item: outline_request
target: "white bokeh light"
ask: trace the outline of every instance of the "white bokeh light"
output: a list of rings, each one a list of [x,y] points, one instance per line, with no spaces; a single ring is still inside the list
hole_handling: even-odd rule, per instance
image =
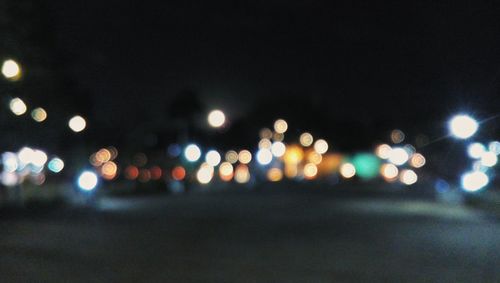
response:
[[[220,110],[214,110],[210,112],[207,119],[210,126],[216,128],[223,126],[226,120],[225,114]]]
[[[467,148],[467,152],[469,156],[470,157],[474,159],[480,159],[486,150],[485,146],[480,143],[471,143]]]
[[[403,148],[397,147],[399,148],[395,148],[390,151],[388,160],[393,164],[399,166],[405,164],[409,159],[409,155],[405,149]]]
[[[79,132],[83,131],[86,127],[86,122],[84,118],[78,115],[76,115],[69,120],[68,125],[70,129],[74,132]]]
[[[196,145],[194,144],[190,144],[185,148],[184,153],[185,158],[190,162],[194,162],[198,161],[201,156],[201,152],[200,148]]]
[[[485,187],[489,183],[489,179],[487,175],[483,172],[479,171],[471,171],[473,172],[468,172],[463,175],[461,180],[463,189],[468,192],[475,192],[480,190]]]
[[[218,165],[221,161],[221,156],[218,152],[214,150],[211,150],[206,154],[205,159],[206,163],[211,166],[214,167]]]
[[[269,149],[263,148],[258,151],[257,154],[256,159],[257,157],[257,162],[262,165],[267,165],[271,163],[273,158],[273,154],[272,153]]]
[[[457,115],[452,118],[449,123],[449,129],[451,134],[455,137],[461,139],[465,139],[469,138],[475,134],[479,126],[476,120],[471,117],[467,115]]]
[[[97,175],[93,172],[89,171],[85,171],[83,172],[82,172],[78,179],[78,184],[79,188],[85,191],[91,191],[95,189],[98,183],[98,179]]]
[[[9,60],[5,60],[2,65],[1,71],[4,77],[8,79],[15,79],[19,77],[21,73],[21,69],[18,63],[15,61],[11,59],[7,59]]]

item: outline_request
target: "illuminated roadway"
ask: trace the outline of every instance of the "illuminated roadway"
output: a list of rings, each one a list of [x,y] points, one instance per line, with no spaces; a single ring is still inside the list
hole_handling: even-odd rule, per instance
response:
[[[199,193],[175,196],[161,195],[103,199],[96,209],[63,209],[29,212],[6,210],[0,216],[0,282],[259,282],[500,282],[500,220],[483,212],[447,204],[441,204],[425,198],[396,197],[389,195],[337,194],[318,191],[298,192],[269,192]]]

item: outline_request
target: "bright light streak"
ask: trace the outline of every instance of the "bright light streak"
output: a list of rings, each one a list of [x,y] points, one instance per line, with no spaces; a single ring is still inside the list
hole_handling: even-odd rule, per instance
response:
[[[53,158],[49,161],[48,166],[47,166],[50,171],[54,173],[58,173],[62,171],[64,168],[64,163],[62,159],[55,157],[57,158]]]
[[[318,170],[317,166],[313,163],[307,163],[304,167],[303,171],[305,179],[313,179],[317,176]]]
[[[388,160],[395,165],[399,166],[404,164],[409,160],[409,156],[406,150],[402,148],[396,148],[392,149],[389,155],[389,159]]]
[[[299,139],[301,145],[305,147],[307,147],[311,146],[314,140],[313,136],[310,133],[306,132],[302,134],[301,135]]]
[[[74,132],[79,132],[83,131],[86,127],[86,122],[84,118],[78,115],[76,115],[69,120],[68,125],[70,129]]]
[[[464,174],[461,179],[462,187],[465,191],[470,192],[476,192],[487,186],[489,182],[489,178],[485,173],[478,171],[472,171]]]
[[[481,157],[481,165],[488,167],[494,167],[498,162],[498,158],[496,154],[488,151],[489,152],[484,152]]]
[[[415,168],[419,168],[423,167],[426,163],[426,159],[425,158],[422,154],[418,153],[414,153],[416,154],[413,154],[410,160],[410,165]]]
[[[214,110],[210,112],[207,119],[210,126],[216,128],[223,126],[226,120],[225,114],[220,110]]]
[[[207,184],[212,180],[214,172],[214,168],[206,163],[203,163],[198,171],[196,176],[199,183],[203,184]]]
[[[11,98],[9,105],[10,110],[17,116],[23,115],[27,111],[27,107],[23,100],[17,97],[12,99]]]
[[[207,164],[213,167],[214,167],[220,164],[221,160],[221,156],[220,155],[217,151],[213,150],[211,150],[206,154],[205,158],[205,162],[206,160]]]
[[[461,139],[465,139],[469,138],[475,134],[479,126],[476,120],[471,117],[467,115],[457,115],[452,118],[449,123],[449,129],[451,134],[455,137]]]
[[[21,75],[21,69],[18,63],[12,59],[8,59],[3,62],[2,66],[1,71],[4,77],[10,80],[14,81],[19,79]]]
[[[79,188],[85,191],[91,191],[95,189],[98,183],[98,178],[96,174],[94,172],[90,171],[83,171],[78,178],[78,184]]]
[[[201,152],[200,148],[196,145],[195,144],[191,144],[187,146],[184,151],[184,155],[187,161],[191,162],[195,162],[199,160],[201,156]]]
[[[278,157],[282,157],[285,154],[286,150],[286,146],[283,142],[277,141],[272,144],[271,151],[274,156],[280,158]]]
[[[263,148],[258,151],[257,154],[256,158],[258,163],[262,165],[267,165],[271,163],[273,158],[273,154],[272,153],[269,149]]]
[[[31,112],[31,116],[35,121],[40,123],[41,122],[45,121],[47,118],[47,113],[43,108],[39,107],[37,108],[36,108]]]
[[[317,153],[322,154],[326,153],[328,150],[328,144],[325,140],[321,139],[318,139],[314,144],[314,149]]]
[[[340,168],[340,172],[341,176],[347,179],[355,176],[356,172],[355,166],[351,163],[343,163]]]
[[[251,162],[252,158],[252,155],[250,151],[246,150],[241,150],[238,155],[239,162],[243,164],[247,164]]]
[[[391,146],[390,146],[386,144],[382,144],[376,147],[375,153],[379,158],[384,159],[388,159],[392,150]]]
[[[288,126],[287,122],[283,119],[279,119],[275,121],[274,125],[274,129],[276,133],[281,134],[285,133],[287,131],[288,127]]]
[[[480,159],[483,154],[484,154],[486,150],[485,146],[480,143],[476,143],[478,142],[470,144],[467,148],[467,152],[469,156],[470,157],[474,159]]]
[[[400,175],[400,180],[403,184],[407,185],[411,185],[416,183],[418,181],[418,177],[416,173],[412,170],[410,169],[406,169],[408,170],[403,170]]]

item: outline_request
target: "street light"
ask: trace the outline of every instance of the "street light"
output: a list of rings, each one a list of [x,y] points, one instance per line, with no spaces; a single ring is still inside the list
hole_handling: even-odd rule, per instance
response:
[[[207,119],[210,126],[214,128],[218,128],[223,126],[225,122],[226,118],[224,113],[220,110],[214,110],[210,112]]]
[[[19,79],[21,75],[21,69],[18,63],[12,59],[8,59],[3,62],[2,66],[1,71],[3,75],[6,79],[14,81]]]
[[[479,125],[478,125],[477,121],[468,115],[456,115],[450,120],[449,125],[449,129],[451,134],[456,138],[461,139],[465,139],[469,138],[475,134],[478,129]]]
[[[76,132],[80,132],[84,130],[86,126],[86,122],[84,118],[78,115],[73,117],[69,120],[68,125],[72,131]]]

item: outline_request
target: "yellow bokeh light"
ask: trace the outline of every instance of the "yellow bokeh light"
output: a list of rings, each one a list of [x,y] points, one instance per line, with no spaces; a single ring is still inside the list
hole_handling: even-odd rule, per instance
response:
[[[307,159],[308,161],[317,165],[321,163],[323,158],[321,154],[320,154],[315,151],[310,151],[307,156]]]
[[[328,150],[328,144],[325,140],[321,139],[318,139],[314,144],[314,149],[317,153],[321,154],[325,154]]]
[[[410,165],[415,168],[420,168],[424,166],[426,162],[426,161],[425,157],[421,154],[420,153],[417,153],[413,154],[410,160]]]
[[[298,173],[298,166],[295,164],[285,164],[285,168],[284,172],[286,177],[290,179],[297,177]]]
[[[8,59],[3,62],[2,66],[1,71],[4,77],[9,80],[14,81],[19,80],[21,76],[21,68],[17,62],[11,59]]]
[[[260,140],[258,145],[259,149],[270,149],[272,145],[272,142],[268,139],[265,138]]]
[[[223,162],[219,167],[219,175],[222,181],[230,181],[233,177],[234,170],[232,164],[228,162]]]
[[[214,168],[206,163],[203,163],[198,171],[196,176],[199,183],[203,184],[207,184],[212,180],[214,172]]]
[[[287,131],[288,127],[288,126],[287,122],[283,119],[279,119],[275,121],[274,125],[274,129],[276,133],[281,134],[285,133]]]
[[[39,107],[35,109],[31,112],[31,114],[32,118],[37,122],[42,122],[46,120],[47,118],[47,113],[43,108]]]
[[[301,145],[305,147],[307,147],[311,146],[314,140],[313,136],[310,133],[306,132],[302,134],[301,135],[299,139]]]
[[[305,179],[314,179],[316,176],[318,172],[318,170],[317,166],[313,163],[307,163],[304,167],[303,171]]]
[[[383,159],[387,159],[391,156],[390,155],[392,149],[391,146],[390,146],[386,144],[382,144],[378,146],[377,146],[375,150],[375,154],[380,158]]]
[[[403,170],[400,175],[400,180],[403,184],[407,185],[411,185],[416,183],[418,181],[418,177],[416,173],[412,170],[408,169],[407,170]]]
[[[340,172],[341,176],[347,179],[350,178],[354,177],[356,173],[356,170],[353,164],[351,163],[343,163],[340,168]]]
[[[292,146],[287,147],[284,157],[284,159],[285,163],[290,164],[298,164],[302,161],[304,157],[304,153],[301,147],[300,147],[296,145],[292,145]]]
[[[236,181],[237,182],[242,184],[245,183],[249,182],[251,176],[250,175],[249,169],[247,165],[243,164],[241,164],[236,167],[234,178]]]
[[[239,159],[237,151],[231,150],[227,152],[225,156],[226,161],[232,164],[234,164],[239,161],[237,160]]]
[[[111,152],[107,149],[103,149],[105,148],[101,149],[95,154],[95,158],[98,162],[103,163],[107,162],[111,160]]]
[[[399,171],[397,167],[393,164],[383,164],[380,169],[380,174],[381,172],[382,177],[388,181],[394,181],[398,175],[399,173]]]
[[[226,120],[225,114],[220,110],[214,110],[210,112],[207,119],[210,126],[216,128],[223,126]]]
[[[84,118],[80,116],[76,115],[69,120],[68,125],[72,131],[76,132],[80,132],[84,130],[86,127],[86,122]]]
[[[267,175],[267,179],[272,182],[277,182],[281,180],[282,180],[283,176],[283,171],[279,168],[272,168],[268,170]]]
[[[17,98],[14,98],[10,101],[9,106],[10,110],[17,116],[23,115],[27,111],[27,107],[23,100],[19,98],[15,97]]]
[[[118,168],[116,164],[112,161],[107,161],[109,162],[104,163],[101,169],[101,173],[102,177],[108,180],[111,180],[115,178],[116,177]]]
[[[245,164],[246,164],[250,163],[252,159],[252,155],[250,151],[246,150],[241,150],[238,155],[238,159],[240,163]]]

